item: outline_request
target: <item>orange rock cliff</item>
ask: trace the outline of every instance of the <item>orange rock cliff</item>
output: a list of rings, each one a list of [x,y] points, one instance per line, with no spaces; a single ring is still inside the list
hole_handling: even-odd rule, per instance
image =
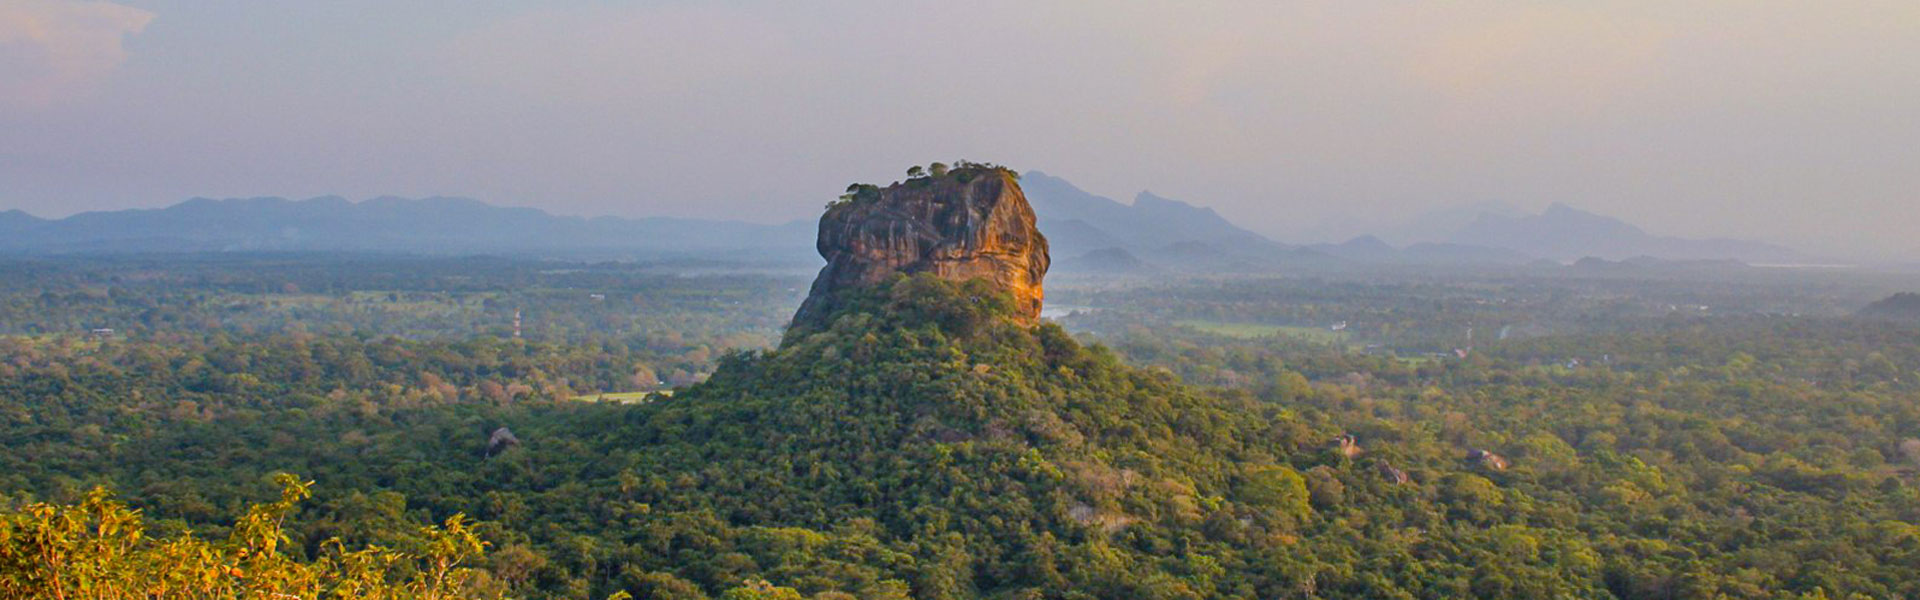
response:
[[[837,306],[841,291],[881,282],[895,274],[929,273],[950,280],[986,279],[1011,294],[1024,322],[1037,323],[1043,300],[1042,280],[1050,265],[1047,240],[1035,227],[1035,216],[1012,171],[1000,168],[972,166],[934,176],[913,178],[882,188],[851,189],[847,200],[832,205],[821,218],[816,248],[827,261],[795,317],[794,324],[817,324]]]

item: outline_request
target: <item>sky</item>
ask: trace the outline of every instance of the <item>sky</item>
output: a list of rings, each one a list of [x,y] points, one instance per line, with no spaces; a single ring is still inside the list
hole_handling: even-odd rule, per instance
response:
[[[1499,202],[1534,211],[1556,202],[1624,218],[1660,234],[1758,239],[1848,256],[1920,256],[1920,6],[1920,2],[1606,0],[1517,2],[886,1],[336,0],[291,3],[251,0],[0,0],[0,207],[46,216],[171,204],[191,197],[455,195],[576,215],[663,215],[773,222],[812,217],[850,181],[894,181],[909,165],[964,158],[1044,171],[1124,202],[1141,190],[1210,207],[1236,222],[1285,242],[1333,241],[1444,208]]]

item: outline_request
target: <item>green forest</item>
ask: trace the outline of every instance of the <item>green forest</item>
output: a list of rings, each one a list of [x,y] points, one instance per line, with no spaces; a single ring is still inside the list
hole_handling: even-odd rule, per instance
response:
[[[0,315],[0,597],[677,598],[1920,598],[1920,323],[1852,317],[1839,309],[1885,284],[1810,286],[1752,279],[1686,287],[1714,311],[1667,310],[1680,286],[1659,280],[1582,279],[1521,284],[1463,273],[1458,280],[1191,281],[1159,289],[1066,288],[1064,298],[1100,309],[1027,328],[1008,318],[1011,301],[981,284],[904,277],[866,291],[820,328],[781,333],[804,279],[782,274],[669,276],[627,268],[368,259],[351,267],[286,258],[167,267],[49,261],[8,265]],[[591,402],[590,394],[672,388],[672,396],[636,403]],[[1334,319],[1353,321],[1346,337],[1291,335]],[[1260,324],[1250,335],[1191,322]],[[527,320],[516,338],[508,319],[518,309]],[[1510,323],[1528,335],[1492,335]]]

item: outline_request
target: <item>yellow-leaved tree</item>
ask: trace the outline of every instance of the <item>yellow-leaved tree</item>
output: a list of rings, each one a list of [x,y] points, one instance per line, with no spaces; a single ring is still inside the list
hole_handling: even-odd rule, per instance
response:
[[[374,545],[351,552],[335,539],[323,544],[321,555],[307,562],[283,554],[285,520],[298,502],[308,497],[310,483],[282,473],[275,478],[282,490],[279,501],[252,506],[235,524],[226,541],[204,540],[188,532],[168,539],[148,538],[141,514],[114,500],[108,491],[96,487],[79,504],[61,506],[39,503],[0,512],[0,600],[27,599],[80,600],[165,599],[313,599],[430,600],[501,597],[505,587],[483,571],[467,568],[483,555],[484,545],[461,514],[420,530],[421,549],[411,553]]]

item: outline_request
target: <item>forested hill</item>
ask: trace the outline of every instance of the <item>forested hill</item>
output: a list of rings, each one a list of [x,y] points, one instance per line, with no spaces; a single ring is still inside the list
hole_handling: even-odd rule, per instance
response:
[[[1905,321],[1911,323],[1920,321],[1920,293],[1902,292],[1877,301],[1865,307],[1858,312],[1859,316],[1871,318]]]
[[[777,350],[727,360],[708,382],[622,426],[623,446],[646,449],[637,466],[655,512],[716,515],[743,539],[773,536],[817,549],[795,564],[779,564],[780,580],[810,590],[837,588],[867,597],[897,592],[921,598],[1026,597],[1150,598],[1276,595],[1288,584],[1285,545],[1270,543],[1297,534],[1310,510],[1304,479],[1280,460],[1300,445],[1276,407],[1226,401],[1189,391],[1167,376],[1125,367],[1110,353],[1083,348],[1055,325],[1017,326],[1012,301],[978,280],[960,285],[921,275],[867,291],[821,330],[797,331]],[[1221,568],[1240,574],[1228,580],[1194,579],[1195,569]],[[1208,524],[1232,535],[1216,539],[1201,532]],[[694,564],[724,556],[682,553]],[[833,573],[861,573],[857,578],[832,582]]]

